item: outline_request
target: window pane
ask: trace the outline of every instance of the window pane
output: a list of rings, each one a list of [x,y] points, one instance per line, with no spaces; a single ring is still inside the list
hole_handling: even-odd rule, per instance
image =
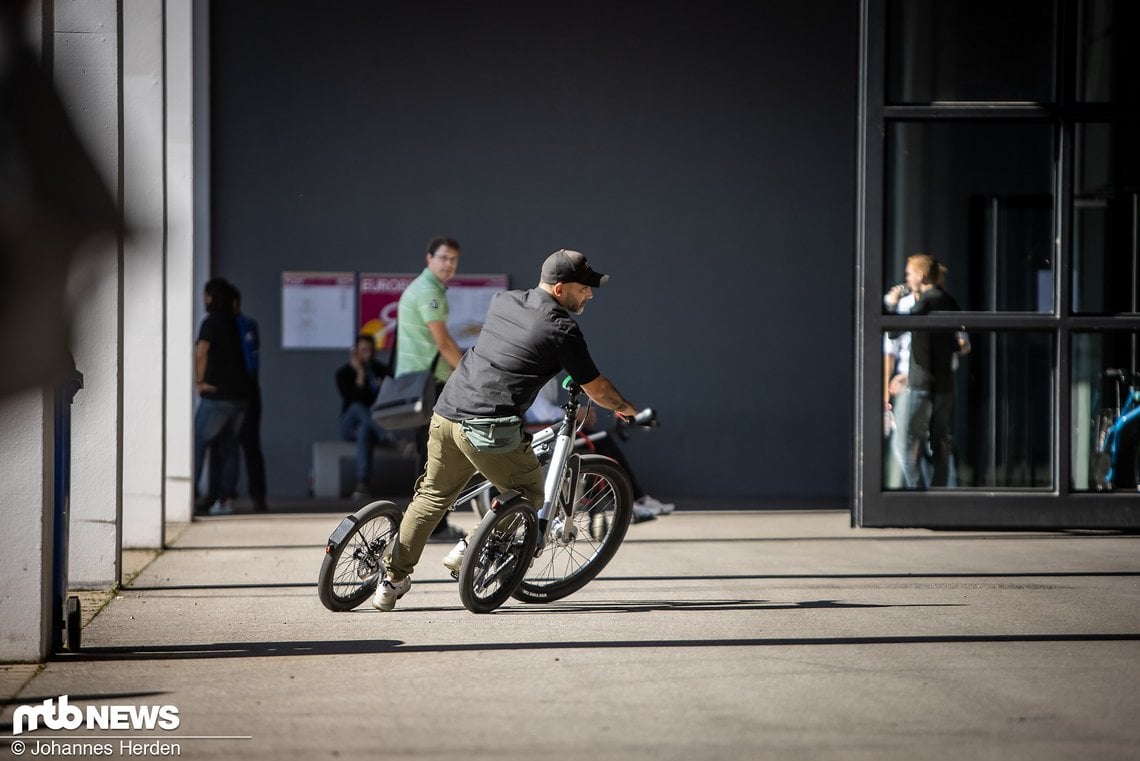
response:
[[[1053,128],[1047,124],[998,122],[984,123],[967,122],[917,123],[900,122],[888,124],[887,143],[885,283],[901,282],[908,254],[930,252],[948,268],[948,288],[964,311],[988,311],[1053,312]]]
[[[1097,314],[1135,313],[1140,311],[1140,255],[1136,233],[1140,216],[1140,142],[1135,140],[1140,124],[1131,121],[1117,124],[1077,124],[1076,174],[1077,185],[1074,197],[1073,230],[1074,259],[1073,308],[1076,313]]]
[[[906,335],[884,334],[884,380],[893,366],[900,372],[890,372],[893,382],[884,388],[892,406],[893,420],[884,414],[884,489],[933,488],[1051,488],[1054,479],[1052,431],[1054,349],[1052,334],[1041,332],[970,332],[968,336],[951,332],[925,331],[928,341],[952,341],[958,348],[969,348],[966,353],[943,352],[948,372],[933,374],[947,381],[908,383],[923,350],[917,339],[923,332],[911,332],[911,349],[906,349]]]
[[[1138,352],[1140,348],[1140,334],[1133,331],[1114,331],[1101,333],[1075,333],[1072,338],[1072,488],[1076,490],[1115,491],[1135,492],[1140,474],[1140,449],[1136,446],[1140,431],[1140,400]]]
[[[1078,100],[1089,102],[1140,103],[1140,78],[1135,75],[1140,69],[1140,4],[1133,0],[1083,0],[1080,10],[1079,47]]]
[[[1046,102],[1053,100],[1054,3],[1035,0],[891,0],[888,4],[888,103],[920,103],[942,101],[1023,101]]]

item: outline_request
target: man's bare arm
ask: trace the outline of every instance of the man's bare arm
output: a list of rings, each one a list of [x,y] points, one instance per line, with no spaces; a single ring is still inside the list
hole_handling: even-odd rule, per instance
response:
[[[601,406],[614,411],[624,417],[635,417],[638,411],[629,401],[625,399],[612,383],[603,374],[589,383],[582,384],[582,388],[593,401]]]
[[[461,352],[457,344],[448,332],[445,321],[435,320],[427,323],[442,358],[448,362],[452,368],[457,367],[461,357]]]

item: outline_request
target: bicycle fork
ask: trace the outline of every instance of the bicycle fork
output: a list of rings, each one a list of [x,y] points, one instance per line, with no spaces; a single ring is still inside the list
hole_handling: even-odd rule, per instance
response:
[[[580,456],[572,451],[572,436],[564,432],[560,432],[555,441],[552,455],[544,484],[544,503],[538,514],[539,537],[535,557],[539,556],[546,544],[547,534],[553,524],[550,519],[567,483],[571,490],[566,506],[566,517],[561,526],[558,538],[564,543],[569,543],[573,538],[573,522],[570,518],[572,507],[579,500],[577,494],[580,469]]]

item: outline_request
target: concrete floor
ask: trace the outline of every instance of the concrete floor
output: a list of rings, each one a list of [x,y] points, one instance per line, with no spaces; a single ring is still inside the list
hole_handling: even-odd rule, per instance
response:
[[[119,736],[177,744],[182,758],[539,759],[734,759],[1140,759],[1140,537],[1105,534],[938,533],[921,530],[850,529],[846,512],[692,512],[632,526],[625,544],[602,577],[563,601],[540,607],[511,602],[494,614],[478,617],[465,610],[439,561],[448,547],[429,544],[412,590],[389,615],[364,607],[350,613],[330,614],[317,601],[315,583],[326,539],[339,515],[292,513],[205,519],[190,525],[88,624],[80,654],[59,656],[43,667],[3,666],[0,684],[12,698],[0,716],[0,756],[10,757],[20,741],[26,757],[49,742],[114,743],[111,757],[126,757]],[[12,736],[13,708],[68,694],[71,705],[174,705],[180,724],[174,731],[43,731]],[[460,513],[452,522],[468,526],[474,517]]]

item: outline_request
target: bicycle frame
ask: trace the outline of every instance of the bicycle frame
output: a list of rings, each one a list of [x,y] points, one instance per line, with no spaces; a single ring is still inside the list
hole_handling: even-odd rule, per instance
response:
[[[578,414],[582,405],[578,399],[583,390],[575,384],[569,384],[570,398],[561,406],[564,411],[562,420],[532,435],[531,446],[540,462],[548,466],[544,486],[544,502],[538,513],[540,531],[539,548],[544,546],[551,516],[562,493],[563,484],[572,483],[576,492],[580,462],[580,457],[572,451],[577,445],[577,433],[584,423],[578,421]],[[494,487],[489,480],[484,480],[464,490],[451,506],[453,511],[459,506],[488,493]],[[572,527],[567,520],[563,525],[563,540],[569,540]],[[571,494],[565,504],[572,505],[576,503],[577,494]]]
[[[1130,380],[1126,380],[1127,374],[1122,370],[1106,372],[1107,377],[1112,377],[1116,385],[1118,414],[1105,435],[1104,450],[1108,452],[1110,465],[1106,478],[1109,483],[1115,483],[1119,466],[1117,446],[1121,436],[1127,428],[1140,421],[1140,374],[1133,373]],[[1122,386],[1127,386],[1127,393],[1122,408],[1120,404],[1120,391]]]

